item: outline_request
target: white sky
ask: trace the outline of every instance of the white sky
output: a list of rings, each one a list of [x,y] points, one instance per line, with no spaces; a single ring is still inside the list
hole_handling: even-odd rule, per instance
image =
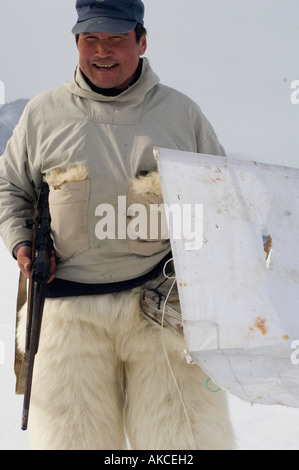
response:
[[[196,101],[213,125],[228,154],[240,158],[299,167],[299,105],[291,104],[291,83],[299,78],[298,60],[299,40],[299,0],[145,0],[146,12],[145,20],[149,35],[147,56],[162,82],[178,89]],[[5,84],[7,102],[20,98],[30,98],[43,91],[60,85],[64,82],[71,80],[78,58],[75,42],[71,30],[76,20],[75,0],[0,0],[0,78]]]

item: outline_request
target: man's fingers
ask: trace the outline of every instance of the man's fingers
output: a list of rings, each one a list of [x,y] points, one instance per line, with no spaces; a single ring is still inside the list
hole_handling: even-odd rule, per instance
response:
[[[31,259],[31,248],[26,246],[21,248],[20,249],[18,253],[17,258],[18,265],[20,269],[26,278],[29,279],[31,275],[32,262]],[[50,254],[50,277],[49,282],[53,282],[51,281],[55,278],[56,266],[57,265],[56,258],[56,254],[55,250],[52,250]]]
[[[31,265],[32,263],[30,258],[24,257],[19,257],[18,259],[18,263],[19,267],[26,278],[29,278],[31,273]]]
[[[20,269],[26,278],[30,279],[31,270],[31,266],[32,264],[31,259],[32,251],[31,247],[27,246],[24,246],[19,249],[17,257],[17,262]]]
[[[55,250],[52,250],[50,256],[50,277],[48,283],[52,282],[55,277],[56,268],[57,264],[56,259],[56,254]]]

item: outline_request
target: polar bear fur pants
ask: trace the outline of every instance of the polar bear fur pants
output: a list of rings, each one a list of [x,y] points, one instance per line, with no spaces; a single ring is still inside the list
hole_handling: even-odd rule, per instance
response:
[[[115,294],[46,300],[39,349],[35,363],[29,419],[30,446],[31,450],[118,450],[127,449],[128,439],[132,450],[151,450],[198,449],[205,450],[234,448],[234,440],[224,391],[213,393],[205,386],[208,378],[198,365],[187,363],[184,352],[185,347],[183,335],[173,329],[165,329],[144,315],[139,307],[140,291],[136,290]],[[24,344],[26,321],[26,306],[21,310],[18,332],[18,342],[20,349]]]

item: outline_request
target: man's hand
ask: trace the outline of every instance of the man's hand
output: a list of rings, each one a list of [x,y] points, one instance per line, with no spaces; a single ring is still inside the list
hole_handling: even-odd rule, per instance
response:
[[[17,256],[17,261],[18,265],[24,276],[28,279],[30,278],[31,274],[31,270],[32,264],[31,259],[32,251],[31,247],[25,246],[19,249]],[[55,250],[52,250],[50,256],[50,278],[48,282],[50,283],[55,278],[56,266],[56,255]]]

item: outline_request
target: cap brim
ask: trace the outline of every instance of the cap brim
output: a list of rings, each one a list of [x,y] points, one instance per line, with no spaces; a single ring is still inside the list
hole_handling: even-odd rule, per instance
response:
[[[117,33],[124,34],[133,31],[137,24],[137,21],[130,21],[118,19],[114,19],[105,17],[97,17],[81,22],[77,22],[72,31],[73,34],[88,33]]]

